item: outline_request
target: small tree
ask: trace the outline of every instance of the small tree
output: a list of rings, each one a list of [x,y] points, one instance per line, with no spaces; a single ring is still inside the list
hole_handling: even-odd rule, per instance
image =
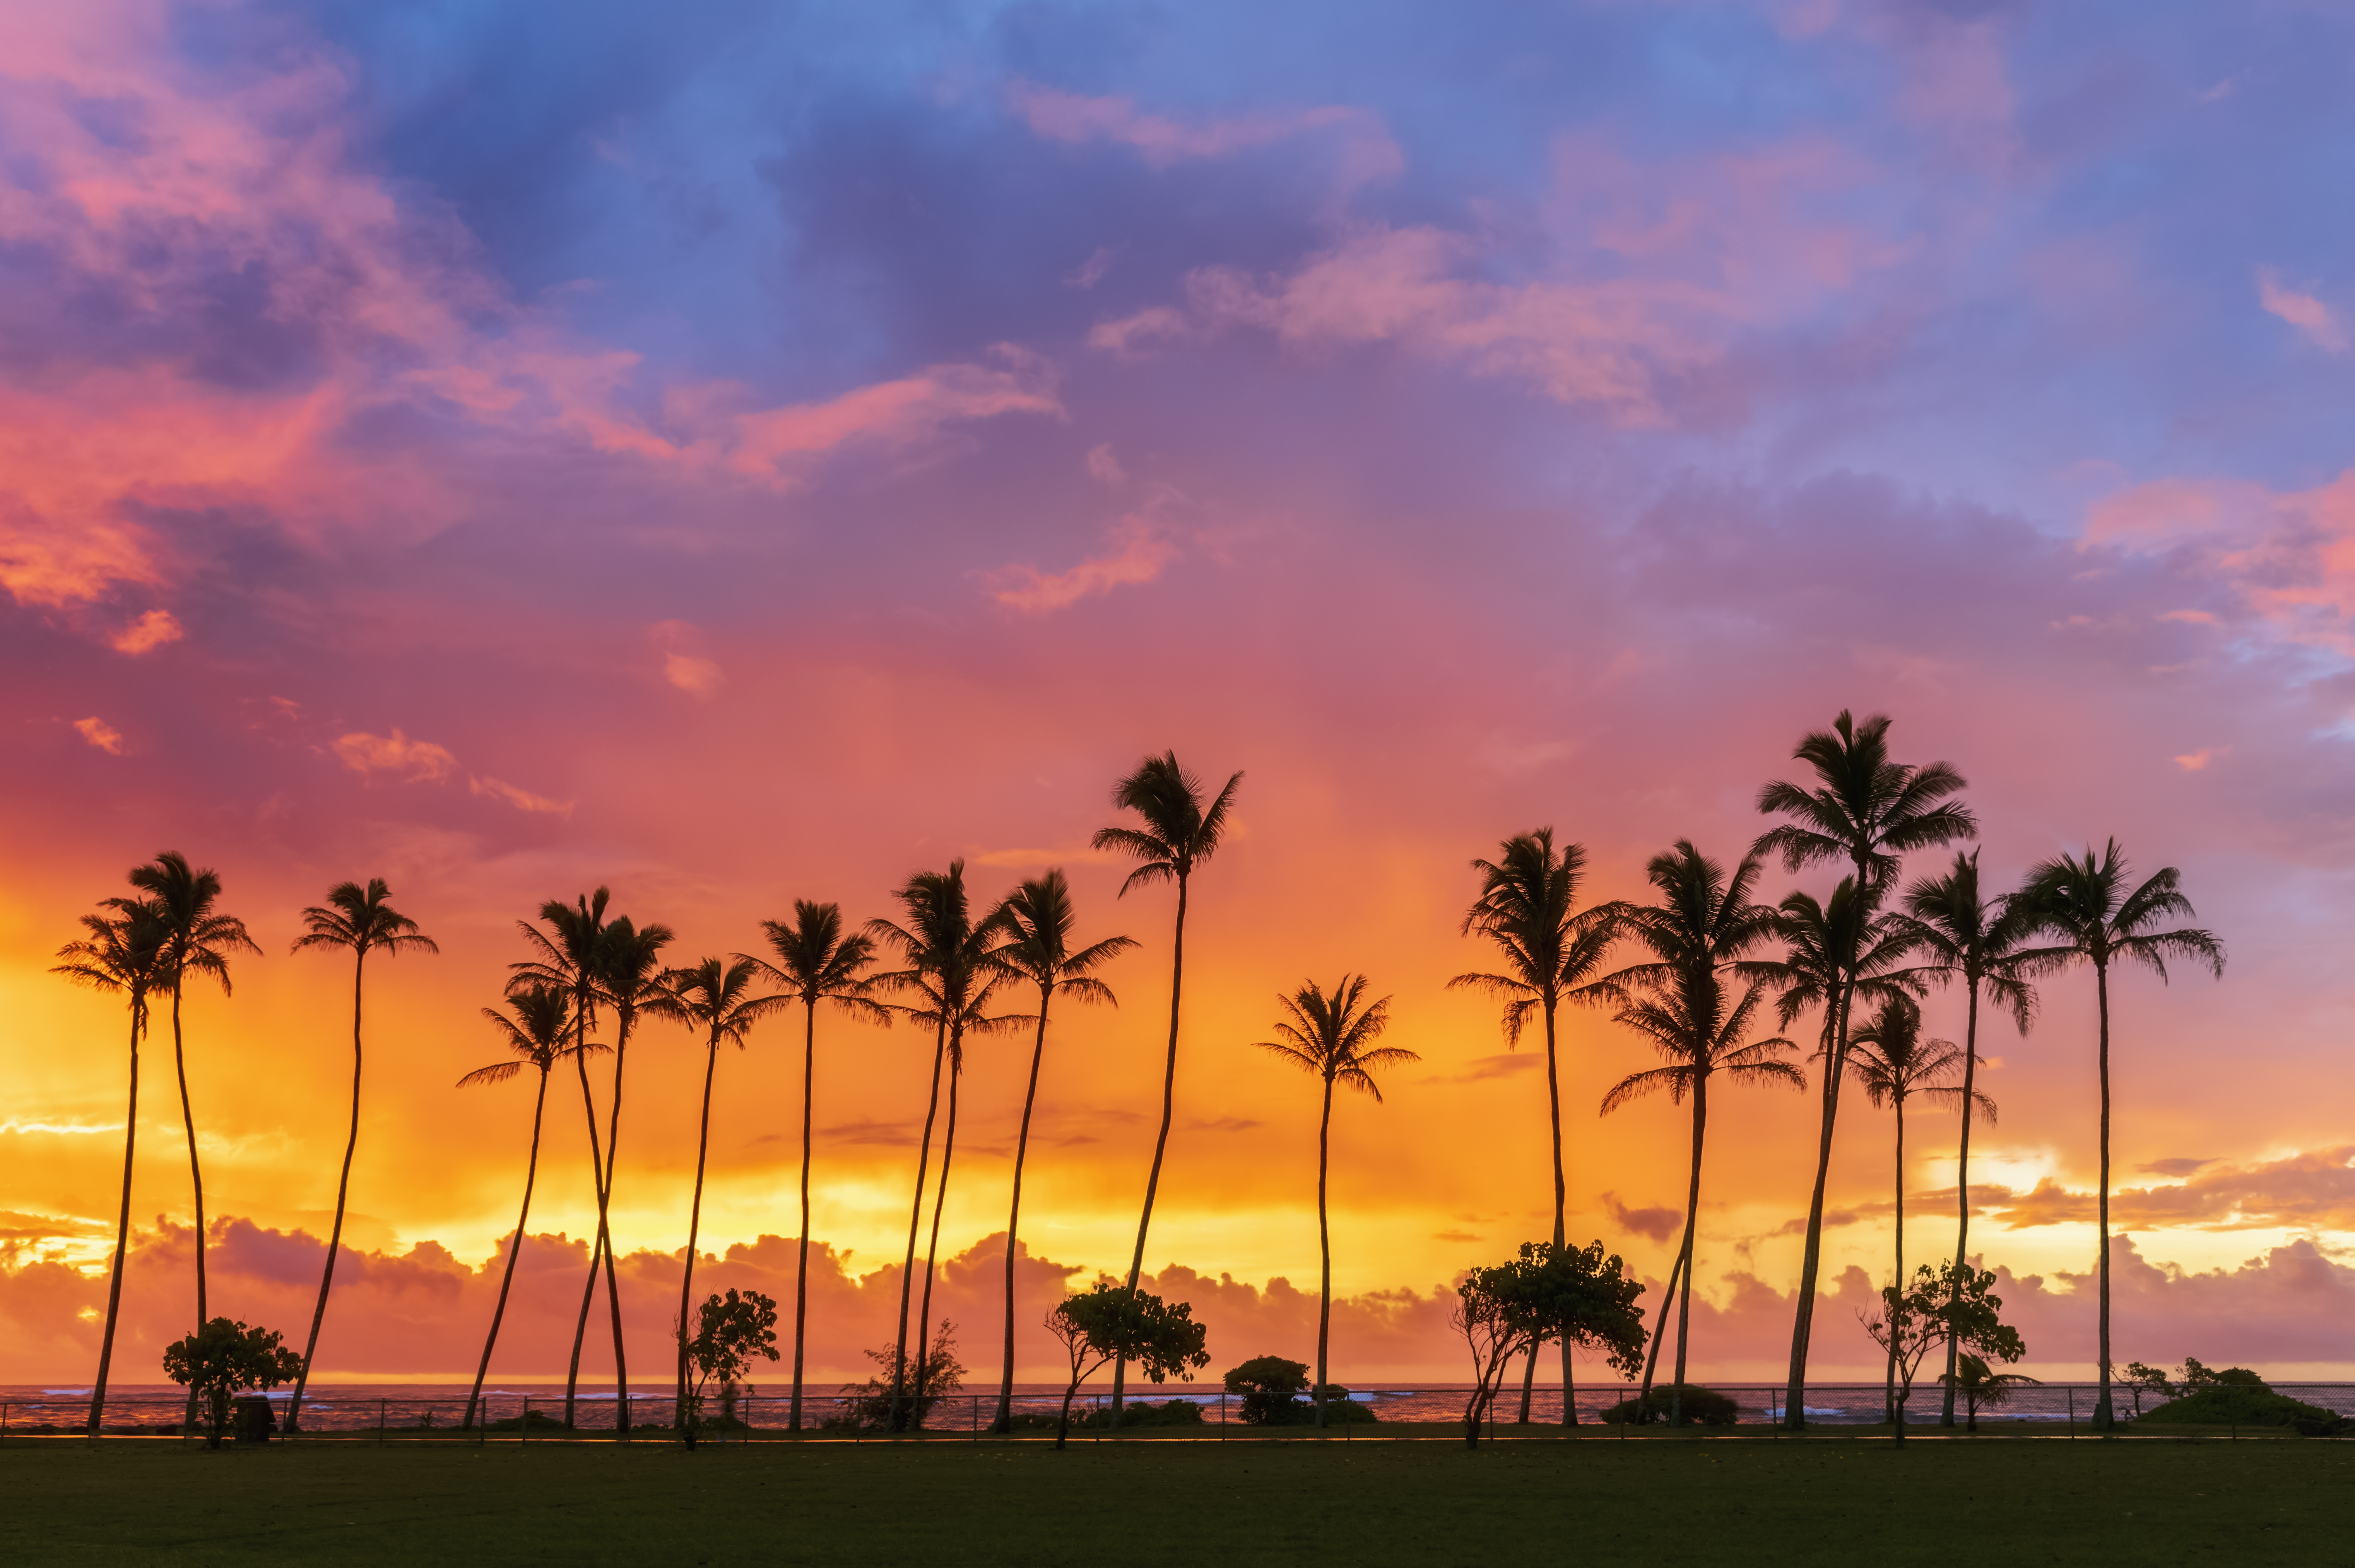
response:
[[[1189,1303],[1171,1303],[1105,1277],[1088,1291],[1068,1297],[1046,1315],[1045,1326],[1066,1349],[1071,1371],[1059,1416],[1056,1446],[1065,1446],[1071,1403],[1087,1376],[1116,1359],[1137,1369],[1157,1385],[1173,1374],[1190,1383],[1192,1371],[1207,1365],[1207,1326],[1192,1321]]]
[[[956,1323],[945,1320],[936,1326],[932,1342],[895,1378],[900,1353],[897,1343],[862,1352],[879,1371],[864,1383],[847,1386],[843,1392],[853,1396],[847,1414],[826,1425],[837,1427],[900,1430],[921,1429],[929,1413],[941,1399],[961,1388],[965,1367],[954,1352]]]
[[[746,1376],[755,1358],[779,1360],[776,1340],[777,1307],[775,1301],[762,1293],[732,1289],[710,1296],[699,1306],[697,1333],[684,1344],[689,1374],[682,1434],[689,1450],[695,1446],[707,1384],[716,1377],[729,1392]]]
[[[1966,1353],[1957,1353],[1955,1372],[1939,1379],[1965,1398],[1966,1415],[1966,1431],[1976,1433],[1976,1414],[1978,1408],[1995,1408],[2009,1403],[2015,1387],[2038,1384],[2039,1381],[2025,1374],[1995,1372],[1982,1357]]]
[[[1555,1340],[1605,1351],[1610,1364],[1631,1378],[1639,1374],[1646,1336],[1636,1301],[1645,1287],[1628,1276],[1621,1257],[1604,1253],[1599,1240],[1582,1249],[1551,1244],[1522,1244],[1515,1259],[1492,1267],[1472,1269],[1458,1286],[1458,1301],[1450,1323],[1465,1337],[1476,1373],[1476,1388],[1465,1408],[1466,1446],[1476,1446],[1479,1429],[1506,1370],[1517,1357]]]
[[[2007,1363],[2017,1362],[2024,1353],[2024,1342],[2017,1330],[2000,1321],[2001,1298],[1993,1294],[1996,1275],[1966,1263],[1950,1263],[1937,1271],[1922,1265],[1901,1302],[1894,1286],[1882,1287],[1878,1312],[1859,1315],[1868,1332],[1886,1354],[1891,1351],[1891,1319],[1898,1323],[1894,1357],[1898,1376],[1892,1415],[1902,1414],[1921,1363],[1929,1351],[1953,1338],[1960,1354],[1967,1352]]]
[[[1223,1382],[1226,1392],[1243,1393],[1240,1417],[1247,1425],[1279,1424],[1289,1420],[1298,1394],[1308,1387],[1308,1367],[1304,1363],[1272,1355],[1253,1358],[1225,1372]]]
[[[1470,1269],[1457,1287],[1458,1301],[1451,1315],[1451,1326],[1465,1337],[1475,1373],[1475,1388],[1466,1404],[1465,1415],[1466,1447],[1476,1447],[1480,1427],[1507,1368],[1524,1351],[1533,1352],[1540,1340],[1541,1318],[1530,1270],[1520,1260],[1497,1266]]]
[[[202,1400],[209,1423],[208,1446],[218,1448],[229,1417],[231,1395],[249,1389],[267,1390],[295,1379],[304,1368],[301,1355],[282,1346],[281,1333],[223,1318],[213,1318],[198,1330],[166,1347],[162,1362],[170,1380],[190,1388],[192,1399]]]

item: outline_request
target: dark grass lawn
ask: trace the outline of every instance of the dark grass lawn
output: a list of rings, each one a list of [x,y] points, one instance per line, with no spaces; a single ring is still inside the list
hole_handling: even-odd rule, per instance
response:
[[[1473,1453],[1443,1442],[1083,1442],[1059,1455],[1045,1444],[771,1444],[685,1452],[661,1445],[286,1446],[212,1452],[169,1444],[10,1447],[0,1453],[0,1563],[186,1562],[689,1563],[915,1562],[958,1563],[1855,1563],[1953,1553],[1981,1563],[2307,1563],[2349,1561],[2355,1443],[2000,1440],[1911,1444],[1834,1438],[1785,1442],[1660,1439],[1497,1444]]]

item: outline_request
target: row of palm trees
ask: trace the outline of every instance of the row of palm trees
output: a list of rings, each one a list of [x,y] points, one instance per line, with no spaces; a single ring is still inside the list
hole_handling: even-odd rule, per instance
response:
[[[2099,1008],[2103,1414],[2108,1407],[2108,971],[2191,957],[2222,970],[2222,949],[2207,931],[2155,927],[2190,911],[2172,867],[2134,885],[2116,845],[2041,863],[2018,892],[1984,896],[1975,852],[1899,891],[1902,856],[1977,835],[1953,767],[1892,762],[1886,719],[1841,716],[1796,748],[1814,781],[1766,785],[1759,809],[1783,817],[1730,872],[1684,840],[1646,866],[1655,901],[1578,906],[1585,852],[1544,828],[1515,836],[1474,866],[1480,885],[1463,928],[1496,947],[1503,963],[1452,980],[1500,997],[1508,1046],[1544,1025],[1556,1245],[1566,1244],[1567,1193],[1557,1012],[1564,1002],[1607,1007],[1664,1059],[1611,1089],[1603,1115],[1657,1090],[1693,1107],[1685,1226],[1650,1349],[1656,1364],[1672,1304],[1679,1325],[1673,1386],[1683,1385],[1710,1084],[1806,1086],[1788,1037],[1750,1038],[1770,1001],[1781,1030],[1816,1013],[1821,1118],[1794,1331],[1789,1420],[1801,1425],[1826,1184],[1843,1079],[1898,1113],[1897,1280],[1903,1281],[1902,1109],[1917,1094],[1963,1107],[1956,1260],[1967,1244],[1969,1129],[1994,1108],[1974,1086],[1981,998],[2027,1029],[2036,1006],[2030,979],[2080,959],[2094,968]],[[996,1425],[1011,1424],[1016,1246],[1029,1133],[1054,1000],[1113,1003],[1096,970],[1135,943],[1119,936],[1079,947],[1068,882],[1050,870],[976,916],[958,862],[912,876],[894,895],[900,916],[849,931],[837,905],[798,900],[791,920],[762,923],[768,951],[665,968],[670,928],[609,915],[608,891],[544,905],[510,976],[506,1011],[485,1009],[509,1054],[460,1082],[496,1083],[534,1070],[538,1090],[524,1198],[469,1406],[470,1424],[494,1348],[527,1221],[549,1079],[570,1059],[588,1131],[599,1217],[568,1371],[565,1421],[572,1422],[581,1356],[602,1276],[610,1309],[621,1423],[629,1423],[628,1378],[609,1224],[628,1046],[642,1018],[663,1019],[696,1030],[707,1055],[679,1321],[688,1320],[719,1046],[743,1044],[757,1022],[798,1001],[805,1012],[800,1211],[791,1425],[801,1426],[817,1013],[825,1004],[877,1023],[908,1021],[935,1033],[891,1365],[894,1421],[919,1409],[930,1355],[932,1292],[968,1038],[1030,1027],[1034,1033],[1009,1202],[1004,1352]],[[240,922],[218,910],[219,877],[170,853],[131,873],[135,897],[107,899],[61,954],[60,972],[129,997],[132,1013],[132,1104],[122,1213],[91,1418],[94,1433],[104,1400],[127,1237],[140,1045],[152,1001],[168,993],[197,1205],[197,1312],[204,1321],[202,1186],[184,1064],[179,1001],[190,973],[229,984],[229,956],[255,948]],[[1113,793],[1131,819],[1097,832],[1093,844],[1135,863],[1121,889],[1175,887],[1170,1012],[1158,1127],[1126,1287],[1139,1280],[1174,1114],[1190,881],[1222,844],[1241,774],[1211,793],[1167,753],[1146,759]],[[1373,1073],[1416,1058],[1378,1044],[1390,1002],[1355,974],[1286,996],[1271,1050],[1319,1076],[1320,1386],[1326,1380],[1331,1257],[1326,1210],[1332,1089],[1380,1094]],[[358,1128],[364,973],[369,954],[435,949],[378,880],[340,885],[304,916],[300,948],[340,948],[354,954],[353,1114],[320,1293],[289,1419],[296,1424],[330,1289]],[[1823,900],[1800,890],[1768,906],[1753,895],[1769,856],[1794,872],[1828,862],[1848,871]],[[1955,981],[1967,994],[1964,1044],[1923,1039],[1919,1002],[1932,985]],[[932,1215],[920,1297],[914,1261],[930,1186]],[[613,1057],[602,1118],[589,1058]],[[1574,1420],[1573,1368],[1563,1345],[1564,1420]],[[1537,1368],[1533,1351],[1522,1382],[1525,1421]],[[687,1380],[683,1342],[676,1376],[682,1412]],[[1625,945],[1637,961],[1606,968]]]

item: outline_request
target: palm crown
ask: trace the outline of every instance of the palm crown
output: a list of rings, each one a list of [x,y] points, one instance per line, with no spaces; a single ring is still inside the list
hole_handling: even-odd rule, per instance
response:
[[[2105,970],[2114,963],[2138,964],[2167,979],[2167,959],[2200,961],[2220,978],[2225,964],[2224,949],[2210,930],[2190,927],[2161,931],[2150,929],[2163,919],[2195,916],[2194,907],[2179,889],[2179,871],[2167,866],[2134,886],[2118,842],[2112,838],[2098,856],[2089,845],[2082,857],[2064,854],[2039,863],[2030,873],[2021,916],[2037,929],[2062,937],[2064,944],[2023,951],[2016,961],[2029,972],[2044,972],[2081,958]]]
[[[1198,864],[1210,858],[1221,842],[1242,772],[1235,772],[1206,807],[1199,780],[1181,768],[1173,751],[1146,759],[1114,789],[1114,804],[1135,811],[1145,822],[1143,830],[1108,826],[1093,834],[1092,848],[1125,853],[1139,862],[1123,884],[1123,895],[1131,887],[1188,878]]]
[[[661,985],[643,1005],[646,1012],[706,1033],[711,1045],[728,1042],[745,1047],[751,1026],[766,1014],[789,1004],[794,999],[779,993],[751,994],[751,988],[762,969],[758,960],[741,956],[732,961],[710,956],[695,966],[666,971]]]
[[[796,899],[793,923],[767,919],[761,924],[777,960],[759,960],[771,978],[808,1006],[829,1001],[870,1021],[889,1025],[891,1012],[865,995],[868,983],[861,975],[876,958],[876,938],[863,932],[845,935],[839,906]]]
[[[301,912],[307,931],[293,944],[293,949],[344,948],[362,957],[377,950],[393,954],[407,950],[439,953],[438,946],[411,919],[396,912],[389,904],[389,886],[382,878],[371,878],[365,886],[348,880],[329,889],[326,906],[308,906]]]
[[[127,991],[133,1011],[134,1025],[144,1033],[148,1014],[148,994],[169,980],[168,949],[173,930],[167,916],[152,900],[108,899],[105,904],[114,913],[85,915],[80,918],[87,935],[59,948],[52,971],[101,991]]]
[[[169,928],[166,950],[169,980],[176,986],[181,976],[192,971],[216,979],[226,995],[231,991],[227,956],[235,951],[261,954],[241,920],[217,910],[222,883],[216,871],[193,869],[184,855],[167,850],[148,864],[133,868],[127,876],[133,887],[150,895],[147,901]]]
[[[1854,877],[1844,877],[1822,904],[1802,890],[1787,894],[1774,912],[1773,932],[1786,947],[1782,959],[1742,965],[1742,973],[1776,985],[1778,1021],[1785,1028],[1808,1007],[1827,1006],[1826,1031],[1828,1037],[1836,1022],[1833,1013],[1844,994],[1869,1005],[1919,991],[1921,977],[1902,963],[1923,938],[1913,923],[1874,912],[1858,892]]]
[[[2034,991],[2021,977],[2020,953],[2035,925],[2030,903],[2007,895],[1989,900],[1982,897],[1977,851],[1958,853],[1945,875],[1916,881],[1905,891],[1904,905],[1913,945],[1932,957],[1934,972],[1983,988],[1989,999],[2010,1013],[2021,1033],[2028,1031],[2037,1005]]]
[[[870,934],[899,948],[908,967],[875,975],[871,983],[880,990],[914,992],[922,1001],[898,1009],[915,1022],[946,1028],[953,1034],[987,1033],[1014,1024],[1014,1018],[985,1015],[982,1010],[992,1000],[1004,974],[993,965],[1003,924],[998,911],[974,923],[964,877],[964,863],[957,859],[945,873],[918,873],[896,894],[906,914],[907,926],[879,918],[869,923]],[[953,1065],[962,1067],[962,1046],[953,1049]]]
[[[581,895],[574,906],[554,899],[544,902],[538,915],[552,928],[552,937],[527,920],[517,923],[533,956],[511,965],[511,991],[549,986],[570,993],[576,1012],[575,1029],[583,1032],[594,1024],[605,929],[604,912],[610,901],[610,889],[600,885],[592,895]]]
[[[1795,750],[1795,759],[1807,763],[1817,775],[1816,788],[1780,780],[1764,786],[1757,803],[1761,813],[1782,813],[1792,820],[1763,834],[1753,848],[1758,855],[1780,855],[1786,869],[1795,872],[1813,863],[1849,861],[1869,901],[1877,905],[1906,852],[1977,836],[1977,822],[1968,808],[1952,798],[1965,788],[1964,778],[1947,762],[1907,766],[1890,760],[1887,736],[1891,720],[1877,715],[1857,724],[1844,709],[1830,731],[1810,733]]]
[[[1067,995],[1082,1001],[1117,1005],[1112,990],[1092,976],[1104,963],[1138,944],[1125,936],[1111,937],[1075,952],[1069,946],[1076,916],[1065,874],[1056,867],[1037,878],[1027,879],[1001,903],[992,918],[1004,939],[992,952],[990,963],[1004,975],[1039,986],[1043,995]]]
[[[1293,995],[1278,998],[1285,1015],[1273,1025],[1278,1039],[1256,1043],[1262,1048],[1333,1084],[1358,1089],[1380,1102],[1382,1097],[1372,1073],[1421,1060],[1417,1052],[1372,1044],[1389,1025],[1389,997],[1366,1001],[1369,983],[1364,976],[1344,975],[1328,994],[1312,980],[1305,982]]]
[[[1505,973],[1468,972],[1450,979],[1448,988],[1476,988],[1503,998],[1502,1024],[1508,1046],[1517,1044],[1533,1012],[1542,1014],[1562,1000],[1593,1001],[1600,994],[1587,983],[1617,935],[1615,905],[1577,912],[1574,903],[1585,860],[1583,847],[1572,842],[1556,851],[1550,826],[1507,839],[1497,862],[1476,858],[1471,866],[1481,874],[1481,890],[1463,920],[1463,932],[1488,938],[1505,956]]]
[[[1921,1008],[1908,997],[1897,996],[1886,1000],[1865,1025],[1852,1035],[1848,1070],[1875,1108],[1900,1107],[1915,1094],[1947,1103],[1960,1104],[1966,1090],[1949,1080],[1959,1074],[1965,1063],[1965,1048],[1949,1040],[1923,1037]],[[1986,1095],[1971,1092],[1973,1118],[1990,1124],[1996,1120],[1996,1106]]]
[[[491,1007],[481,1010],[513,1053],[513,1059],[496,1062],[463,1075],[460,1086],[496,1084],[509,1079],[529,1065],[545,1075],[564,1054],[577,1047],[568,1045],[565,1039],[573,1023],[571,1000],[563,989],[547,985],[527,984],[508,992],[513,1017]],[[584,1048],[592,1051],[603,1048],[591,1044]]]

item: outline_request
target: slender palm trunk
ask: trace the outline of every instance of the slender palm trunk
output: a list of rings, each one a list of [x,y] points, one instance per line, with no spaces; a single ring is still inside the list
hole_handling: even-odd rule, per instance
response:
[[[925,1403],[931,1340],[929,1309],[934,1283],[937,1244],[953,1160],[961,1075],[961,1040],[953,1036],[950,1049],[948,1117],[943,1139],[943,1151],[926,1253],[923,1288],[918,1319],[916,1394],[917,1424],[921,1426]]]
[[[1649,1396],[1654,1383],[1660,1350],[1666,1341],[1665,1331],[1669,1310],[1677,1298],[1678,1287],[1685,1271],[1685,1256],[1681,1247],[1673,1263],[1671,1274],[1666,1285],[1649,1343],[1645,1370],[1639,1390],[1635,1415],[1638,1424],[1649,1425],[1651,1417]]]
[[[286,1428],[289,1432],[299,1430],[300,1414],[329,1296],[347,1199],[349,1175],[355,1153],[358,1128],[362,1067],[362,979],[366,953],[364,948],[356,956],[353,1032],[354,1066],[351,1113],[346,1153],[343,1160],[335,1212],[319,1293],[301,1368],[290,1402]]]
[[[128,1245],[138,1093],[140,1038],[144,1022],[144,996],[134,994],[132,1003],[129,1103],[126,1117],[126,1143],[117,1242],[112,1266],[109,1295],[89,1421],[89,1436],[93,1442],[100,1436]]]
[[[1551,1139],[1554,1208],[1553,1244],[1558,1250],[1566,1245],[1566,1181],[1561,1128],[1557,1054],[1556,999],[1549,994],[1544,1000],[1550,1121]],[[1563,1425],[1576,1424],[1571,1335],[1564,1333],[1561,1342],[1563,1387]],[[1533,1344],[1529,1354],[1521,1395],[1519,1420],[1524,1425],[1530,1422],[1534,1378],[1540,1345]]]
[[[2096,964],[2099,1029],[2100,1124],[2098,1223],[2100,1255],[2099,1304],[2099,1335],[2100,1388],[2093,1423],[2097,1430],[2109,1431],[2115,1421],[2111,1383],[2111,1275],[2109,1212],[2111,1121],[2111,1095],[2109,1064],[2109,1026],[2105,962]]]
[[[1811,1194],[1796,1308],[1792,1354],[1786,1390],[1784,1425],[1794,1431],[1805,1428],[1804,1394],[1817,1277],[1820,1266],[1823,1215],[1841,1077],[1844,1074],[1849,992],[1844,985],[1837,996],[1826,999],[1825,1065],[1817,1168]]]
[[[470,1431],[474,1424],[482,1390],[508,1298],[526,1227],[534,1184],[549,1073],[545,1068],[540,1071],[526,1186],[517,1228],[512,1237],[500,1289],[476,1375],[470,1393],[462,1429]]]
[[[1671,1391],[1669,1423],[1672,1427],[1681,1425],[1681,1393],[1687,1379],[1689,1326],[1706,1117],[1706,1075],[1697,1079],[1694,1087],[1694,1114],[1686,1231],[1682,1251],[1683,1285],[1679,1299],[1677,1360]]]
[[[1135,1248],[1125,1286],[1133,1293],[1137,1287],[1174,1109],[1174,1087],[1179,1034],[1183,957],[1183,934],[1188,897],[1188,874],[1181,870],[1178,877],[1178,895],[1173,938],[1172,992],[1162,1112]],[[1114,1358],[1113,1380],[1113,1421],[1116,1430],[1124,1403],[1125,1358]]]
[[[1318,1209],[1320,1252],[1320,1286],[1316,1402],[1316,1425],[1321,1429],[1326,1426],[1327,1386],[1329,1381],[1327,1363],[1331,1292],[1331,1270],[1327,1193],[1329,1160],[1329,1127],[1333,1083],[1328,1075],[1325,1080],[1319,1137]]]
[[[943,1008],[936,1034],[936,1052],[920,1152],[908,1244],[904,1263],[893,1367],[892,1394],[887,1423],[889,1430],[898,1431],[902,1426],[907,1366],[907,1332],[911,1297],[915,1247],[921,1224],[932,1134],[938,1106],[942,1068],[946,1051],[947,1020]]]
[[[698,1151],[690,1215],[690,1224],[683,1269],[677,1339],[676,1427],[684,1434],[690,1430],[688,1346],[696,1331],[689,1314],[699,1229],[699,1213],[708,1151],[709,1110],[720,1036],[715,1028],[709,1042],[706,1080],[703,1089],[698,1134]]]
[[[1978,1009],[1978,980],[1972,975],[1968,982],[1962,1119],[1958,1160],[1958,1215],[1957,1236],[1953,1263],[1957,1270],[1966,1263],[1970,1203],[1968,1176],[1968,1159],[1975,1108],[1976,1030]],[[1958,1339],[1950,1331],[1947,1336],[1945,1371],[1940,1425],[1950,1429],[1954,1425],[1955,1383],[1958,1368]]]
[[[603,1258],[615,1361],[617,1429],[626,1434],[631,1423],[623,1313],[619,1297],[613,1245],[609,1228],[610,1200],[618,1152],[618,1128],[627,1043],[631,1033],[633,1014],[629,1008],[617,1009],[613,1085],[610,1102],[597,1245]]]
[[[181,1015],[182,976],[176,962],[173,984],[172,1012],[176,1071],[184,1114],[184,1124],[191,1167],[195,1224],[195,1249],[197,1329],[200,1333],[208,1317],[206,1259],[206,1221],[199,1155],[186,1070]],[[197,1417],[197,1394],[191,1385],[185,1423],[192,1426]]]
[[[802,1404],[807,1301],[806,1289],[810,1224],[810,1194],[814,1085],[815,995],[805,994],[805,1031],[802,1164],[800,1177],[800,1222],[795,1299],[794,1342],[788,1430],[798,1431],[802,1428]]]
[[[1888,1319],[1890,1342],[1885,1374],[1884,1404],[1897,1441],[1902,1442],[1904,1435],[1903,1410],[1898,1391],[1899,1350],[1904,1331],[1904,1097],[1902,1093],[1894,1097],[1895,1143],[1895,1246],[1893,1291]]]
[[[1028,1138],[1043,1056],[1052,985],[1042,982],[1040,1009],[1018,1135],[1007,1244],[1005,1273],[1005,1323],[1001,1383],[997,1408],[991,1428],[992,1433],[1010,1432],[1015,1357],[1015,1277],[1019,1213]]]
[[[585,1333],[604,1249],[604,1233],[602,1224],[594,1238],[570,1360],[562,1425],[570,1429],[574,1425],[578,1376],[585,1339]],[[605,1178],[592,1093],[584,1053],[574,1053],[583,1100],[585,1119],[591,1146],[592,1181],[602,1216],[605,1204]]]

